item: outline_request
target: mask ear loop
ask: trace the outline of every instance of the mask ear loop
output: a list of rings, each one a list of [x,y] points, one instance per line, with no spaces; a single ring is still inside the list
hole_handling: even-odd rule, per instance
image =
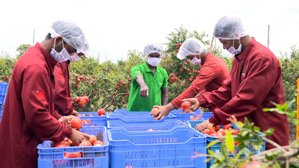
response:
[[[233,41],[233,48],[235,48],[234,45],[234,38]]]
[[[54,49],[56,52],[55,46],[56,42],[56,38],[55,36],[54,43]]]

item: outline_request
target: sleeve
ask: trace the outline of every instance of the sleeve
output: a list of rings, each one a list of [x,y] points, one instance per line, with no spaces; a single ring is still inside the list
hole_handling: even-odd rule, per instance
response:
[[[139,65],[135,66],[134,66],[131,71],[132,75],[132,80],[135,81],[135,77],[138,75],[142,75],[141,69]]]
[[[68,115],[73,111],[72,104],[72,100],[67,93],[68,93],[67,90],[68,89],[70,88],[67,88],[66,82],[69,82],[69,80],[67,77],[67,72],[64,72],[62,71],[63,67],[60,67],[64,65],[59,63],[55,66],[53,74],[55,78],[55,100],[54,105],[55,103],[55,109],[59,109],[59,111],[57,111],[57,113],[62,112],[62,116],[63,114],[64,116]]]
[[[203,67],[199,72],[198,76],[196,78],[186,90],[177,97],[171,102],[176,108],[179,108],[181,104],[181,101],[186,98],[191,98],[198,94],[203,87],[204,87],[216,78],[219,73],[218,70],[213,67]]]
[[[49,103],[54,98],[51,96],[52,88],[49,84],[50,84],[50,78],[47,72],[46,67],[41,66],[39,67],[31,67],[26,70],[24,77],[22,88],[21,99],[22,99],[25,116],[25,119],[28,123],[33,132],[42,140],[51,140],[55,142],[58,142],[63,140],[65,136],[69,137],[72,133],[72,128],[68,126],[66,122],[60,122],[52,116],[50,110],[54,108],[49,106],[54,105]]]
[[[53,115],[57,120],[61,118],[63,116],[61,115],[54,109],[54,111]]]
[[[203,107],[212,109],[216,107],[216,108],[220,108],[230,100],[231,100],[231,76],[230,74],[229,78],[224,81],[223,82],[221,87],[211,92],[206,92],[204,93],[200,96],[198,98],[199,101],[201,106]]]
[[[167,88],[168,86],[168,75],[165,69],[163,69],[164,75],[163,73],[164,78],[162,87]]]
[[[242,81],[239,88],[240,88],[235,96],[228,102],[220,108],[216,109],[209,121],[217,125],[220,124],[227,124],[228,122],[226,119],[230,117],[231,115],[235,115],[238,120],[243,118],[258,109],[268,94],[275,84],[277,76],[277,70],[275,70],[274,63],[268,58],[262,57],[256,58],[258,59],[253,59],[251,64],[248,68],[247,74],[247,78]]]

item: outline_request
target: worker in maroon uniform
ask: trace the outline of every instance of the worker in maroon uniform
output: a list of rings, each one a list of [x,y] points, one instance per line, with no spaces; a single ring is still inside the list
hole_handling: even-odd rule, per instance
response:
[[[230,123],[227,119],[233,115],[237,117],[238,120],[242,120],[246,117],[263,131],[273,128],[275,129],[273,135],[266,137],[282,146],[289,144],[289,124],[286,115],[283,115],[276,112],[264,112],[263,108],[272,108],[276,107],[270,102],[274,102],[278,104],[285,104],[285,99],[282,82],[282,73],[281,66],[278,59],[276,57],[269,49],[258,42],[252,37],[246,34],[240,19],[231,17],[222,17],[219,20],[214,29],[214,36],[223,44],[223,48],[228,50],[230,53],[235,55],[232,65],[232,69],[228,80],[224,82],[222,87],[215,91],[202,94],[200,97],[188,99],[193,104],[195,109],[200,106],[205,107],[216,107],[212,117],[204,122],[196,126],[196,129],[201,130],[205,129],[209,123],[216,125]],[[267,142],[266,149],[274,148],[275,147]]]
[[[82,55],[87,55],[87,54],[89,47],[88,43],[85,43],[84,47],[81,49],[77,50],[77,53],[80,53],[71,55],[69,60],[60,63],[58,62],[55,67],[54,70],[53,74],[55,78],[55,95],[54,110],[58,112],[58,114],[57,118],[59,118],[62,116],[72,115],[77,116],[78,112],[72,108],[72,100],[70,90],[69,75],[69,71],[68,67],[71,62],[78,61]]]
[[[66,137],[70,138],[73,142],[78,144],[82,142],[88,135],[72,129],[67,123],[71,117],[61,117],[58,121],[54,116],[54,82],[53,69],[57,62],[62,62],[68,60],[70,56],[77,52],[77,49],[83,46],[85,37],[81,29],[72,22],[57,21],[53,23],[52,28],[45,40],[28,49],[16,64],[13,70],[4,108],[2,119],[0,125],[0,168],[8,168],[12,167],[17,168],[32,168],[37,167],[37,160],[38,156],[37,149],[37,145],[41,143],[45,140],[50,140],[56,142],[60,142]]]
[[[177,55],[178,59],[182,60],[185,58],[189,59],[193,64],[198,66],[202,65],[197,77],[187,89],[177,97],[170,103],[164,106],[158,106],[159,110],[156,116],[160,119],[168,115],[170,111],[174,109],[178,109],[181,105],[183,99],[187,98],[194,97],[200,92],[202,88],[209,92],[216,90],[221,86],[223,81],[227,79],[229,75],[229,71],[224,61],[218,57],[209,52],[204,49],[204,45],[198,39],[192,38],[188,38],[182,45]]]

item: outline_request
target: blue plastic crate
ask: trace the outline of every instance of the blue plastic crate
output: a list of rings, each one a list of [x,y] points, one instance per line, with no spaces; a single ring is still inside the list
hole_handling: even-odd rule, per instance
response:
[[[206,156],[198,157],[194,159],[191,158],[194,154],[195,151],[201,153],[206,154],[206,136],[188,127],[178,127],[170,132],[158,133],[160,132],[148,132],[144,133],[140,132],[130,132],[123,130],[116,129],[112,129],[108,130],[108,136],[110,144],[110,168],[125,168],[126,166],[130,167],[131,166],[136,168],[145,167],[174,168],[178,167],[191,168],[206,168],[206,161],[205,163]]]
[[[113,129],[117,128],[124,129],[127,131],[148,131],[151,129],[154,131],[163,131],[161,132],[167,131],[171,131],[171,130],[176,128],[177,127],[187,127],[187,125],[182,122],[178,120],[166,120],[161,123],[149,124],[151,123],[137,123],[139,124],[133,123],[124,123],[123,121],[117,120],[110,120],[112,121],[107,121],[107,128],[109,129]]]
[[[4,106],[0,105],[0,123],[1,121],[2,115]]]
[[[126,115],[120,113],[118,114],[111,113],[111,114],[107,116],[107,119],[110,120],[121,120],[128,123],[129,122],[134,122],[138,123],[143,122],[148,122],[152,121],[153,122],[161,122],[165,120],[172,119],[176,119],[176,116],[172,114],[170,114],[162,119],[160,120],[155,120],[155,117],[151,115],[149,111],[145,112],[129,112],[125,114]]]
[[[90,120],[90,123],[84,123],[83,126],[106,126],[107,124],[107,120],[106,116],[107,114],[104,116],[99,116],[97,112],[79,112],[80,115],[84,114],[87,115],[83,117],[83,116],[78,117],[82,120]],[[88,116],[89,114],[93,115],[95,116]]]
[[[115,113],[122,112],[128,112],[128,110],[126,109],[117,109],[113,112],[111,113],[117,112]]]
[[[4,105],[7,92],[8,83],[4,82],[0,82],[0,105]]]
[[[209,148],[211,150],[216,153],[220,152],[221,150],[221,142],[219,142]],[[189,127],[193,128],[198,124],[204,122],[201,120],[189,120],[187,122],[189,126]],[[248,149],[256,154],[260,153],[264,151],[265,151],[266,144],[264,140],[264,142],[263,147],[258,150],[255,150],[253,146],[249,148]],[[214,137],[207,135],[206,134],[207,138],[207,145],[213,141],[214,141],[218,139],[218,137]],[[239,151],[240,150],[235,147],[234,154],[237,154]],[[208,167],[215,161],[213,160],[212,160],[208,162]],[[232,123],[234,129],[238,129],[238,127],[234,124]],[[261,137],[261,136],[265,136],[265,134],[261,133],[257,134]],[[223,125],[220,125],[220,128],[223,128]],[[244,155],[240,155],[243,157],[244,157]],[[224,139],[223,141],[225,142]]]
[[[94,127],[83,127],[80,131],[92,135],[96,135],[98,139],[106,143],[102,146],[80,147],[61,147],[57,148],[51,147],[51,141],[46,141],[42,144],[37,145],[39,155],[38,160],[38,167],[43,168],[83,168],[87,167],[92,168],[109,168],[109,142],[107,138],[107,134],[106,127],[100,126],[96,126]],[[83,152],[83,158],[64,158],[64,153],[76,153],[79,152]]]
[[[202,113],[202,118],[200,119],[206,120],[210,118],[213,114],[212,112],[201,112],[203,111],[199,109],[191,113],[185,113],[183,110],[179,109],[177,110],[173,110],[169,113],[174,115],[178,118],[177,119],[183,122],[188,122],[186,121],[190,120],[191,115],[192,116],[195,116],[196,117]]]

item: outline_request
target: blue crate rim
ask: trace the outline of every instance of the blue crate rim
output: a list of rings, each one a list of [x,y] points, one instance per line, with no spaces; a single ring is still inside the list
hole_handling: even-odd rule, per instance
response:
[[[176,145],[185,144],[194,139],[201,139],[204,141],[206,141],[206,135],[199,133],[198,133],[192,129],[190,129],[195,135],[184,142],[178,142],[166,143],[162,143],[144,144],[136,144],[127,139],[117,140],[113,140],[111,131],[121,131],[125,134],[129,136],[135,136],[131,134],[135,134],[139,132],[129,132],[123,129],[111,129],[107,131],[108,135],[108,140],[112,142],[123,142],[128,142],[133,145],[136,146],[142,146],[147,145],[145,146],[162,145]],[[165,135],[165,132],[162,134],[157,131],[148,131],[146,134],[153,136],[156,135]],[[167,132],[166,135],[171,135],[176,131],[177,131],[182,128],[185,129],[189,127],[182,127],[171,131],[172,132]],[[113,143],[111,143],[110,147],[111,146],[114,146]],[[150,135],[153,134],[155,135]]]

